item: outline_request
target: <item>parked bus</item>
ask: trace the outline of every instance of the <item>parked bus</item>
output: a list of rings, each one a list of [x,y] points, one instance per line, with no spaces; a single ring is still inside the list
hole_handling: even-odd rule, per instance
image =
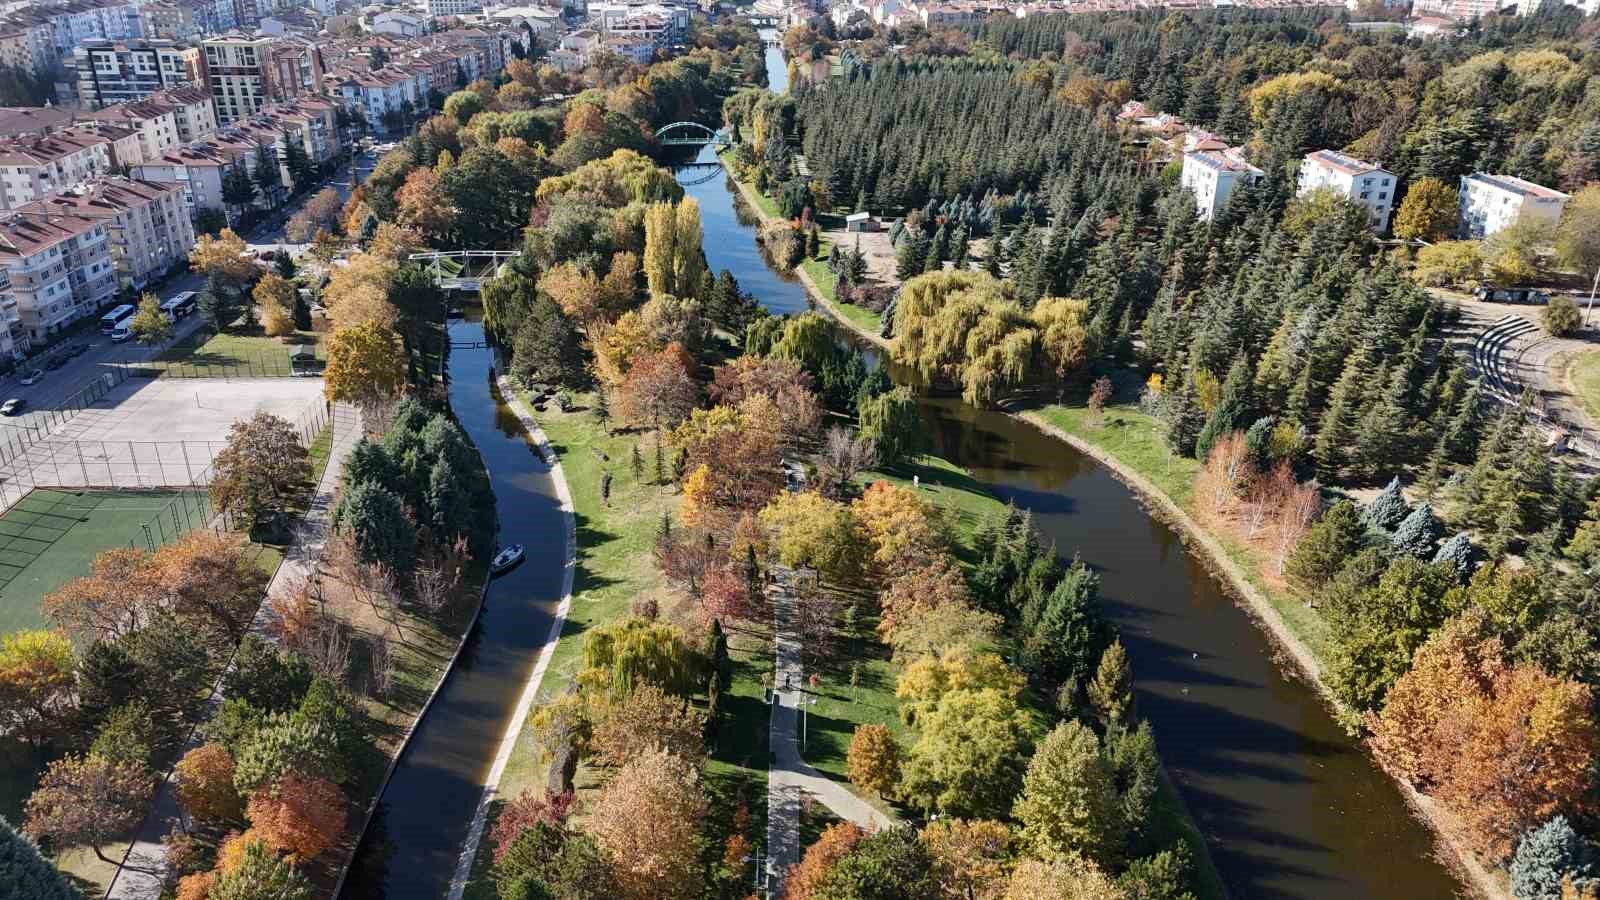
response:
[[[124,321],[131,318],[136,313],[136,308],[132,305],[125,304],[116,307],[101,317],[100,330],[103,334],[110,334]]]
[[[189,291],[178,294],[161,304],[162,311],[173,321],[184,318],[194,312],[197,306],[196,297],[196,292]]]

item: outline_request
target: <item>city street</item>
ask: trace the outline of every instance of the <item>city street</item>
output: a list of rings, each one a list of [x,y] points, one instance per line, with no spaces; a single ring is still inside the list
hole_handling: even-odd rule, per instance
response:
[[[20,385],[21,377],[36,366],[43,368],[42,359],[28,363],[0,379],[0,401],[18,398],[24,400],[23,412],[17,416],[0,419],[0,428],[23,430],[40,427],[46,418],[43,411],[56,407],[81,390],[105,368],[115,364],[148,360],[162,352],[165,347],[147,347],[131,341],[115,345],[92,324],[79,338],[62,341],[62,348],[84,343],[90,348],[55,370],[44,369],[44,379],[32,386]],[[284,248],[296,259],[306,251],[308,244],[286,243],[286,222],[312,192],[308,192],[260,223],[245,236],[251,256]],[[198,273],[186,272],[161,286],[157,291],[163,302],[185,291],[201,291],[206,279]],[[334,173],[325,186],[333,186],[345,200],[353,188],[350,165]],[[174,340],[185,338],[202,327],[202,316],[191,315],[177,322]],[[358,154],[353,163],[358,181],[369,175],[377,160],[371,152]]]

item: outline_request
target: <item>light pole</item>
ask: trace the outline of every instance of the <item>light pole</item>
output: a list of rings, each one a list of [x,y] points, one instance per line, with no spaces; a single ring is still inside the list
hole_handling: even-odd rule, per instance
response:
[[[817,702],[816,698],[807,698],[802,696],[801,700],[802,722],[802,752],[806,749],[808,741],[808,708]]]

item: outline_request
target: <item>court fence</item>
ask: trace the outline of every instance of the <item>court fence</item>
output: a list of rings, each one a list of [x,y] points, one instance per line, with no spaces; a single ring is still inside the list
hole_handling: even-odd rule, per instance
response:
[[[55,406],[40,410],[18,423],[7,423],[0,430],[0,464],[9,463],[35,444],[47,439],[48,435],[128,380],[130,374],[124,367],[116,366],[107,369],[85,384],[85,386]]]

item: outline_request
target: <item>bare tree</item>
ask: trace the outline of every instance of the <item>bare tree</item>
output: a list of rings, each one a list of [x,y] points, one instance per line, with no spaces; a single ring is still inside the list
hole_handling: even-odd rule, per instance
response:
[[[392,689],[395,670],[395,661],[392,646],[386,636],[379,634],[374,637],[369,645],[370,665],[370,677],[369,684],[371,696],[378,698],[386,697]]]
[[[846,428],[835,426],[828,430],[816,461],[818,490],[826,496],[838,498],[844,495],[858,473],[874,464],[876,457],[875,449],[870,439],[860,435],[854,435]]]
[[[322,617],[305,646],[301,650],[314,672],[333,683],[345,684],[350,662],[350,643],[345,624],[328,617]]]
[[[412,578],[412,591],[417,604],[432,617],[436,617],[454,598],[463,581],[463,564],[468,556],[465,539],[460,537],[451,547],[441,548],[429,554],[415,569]]]

